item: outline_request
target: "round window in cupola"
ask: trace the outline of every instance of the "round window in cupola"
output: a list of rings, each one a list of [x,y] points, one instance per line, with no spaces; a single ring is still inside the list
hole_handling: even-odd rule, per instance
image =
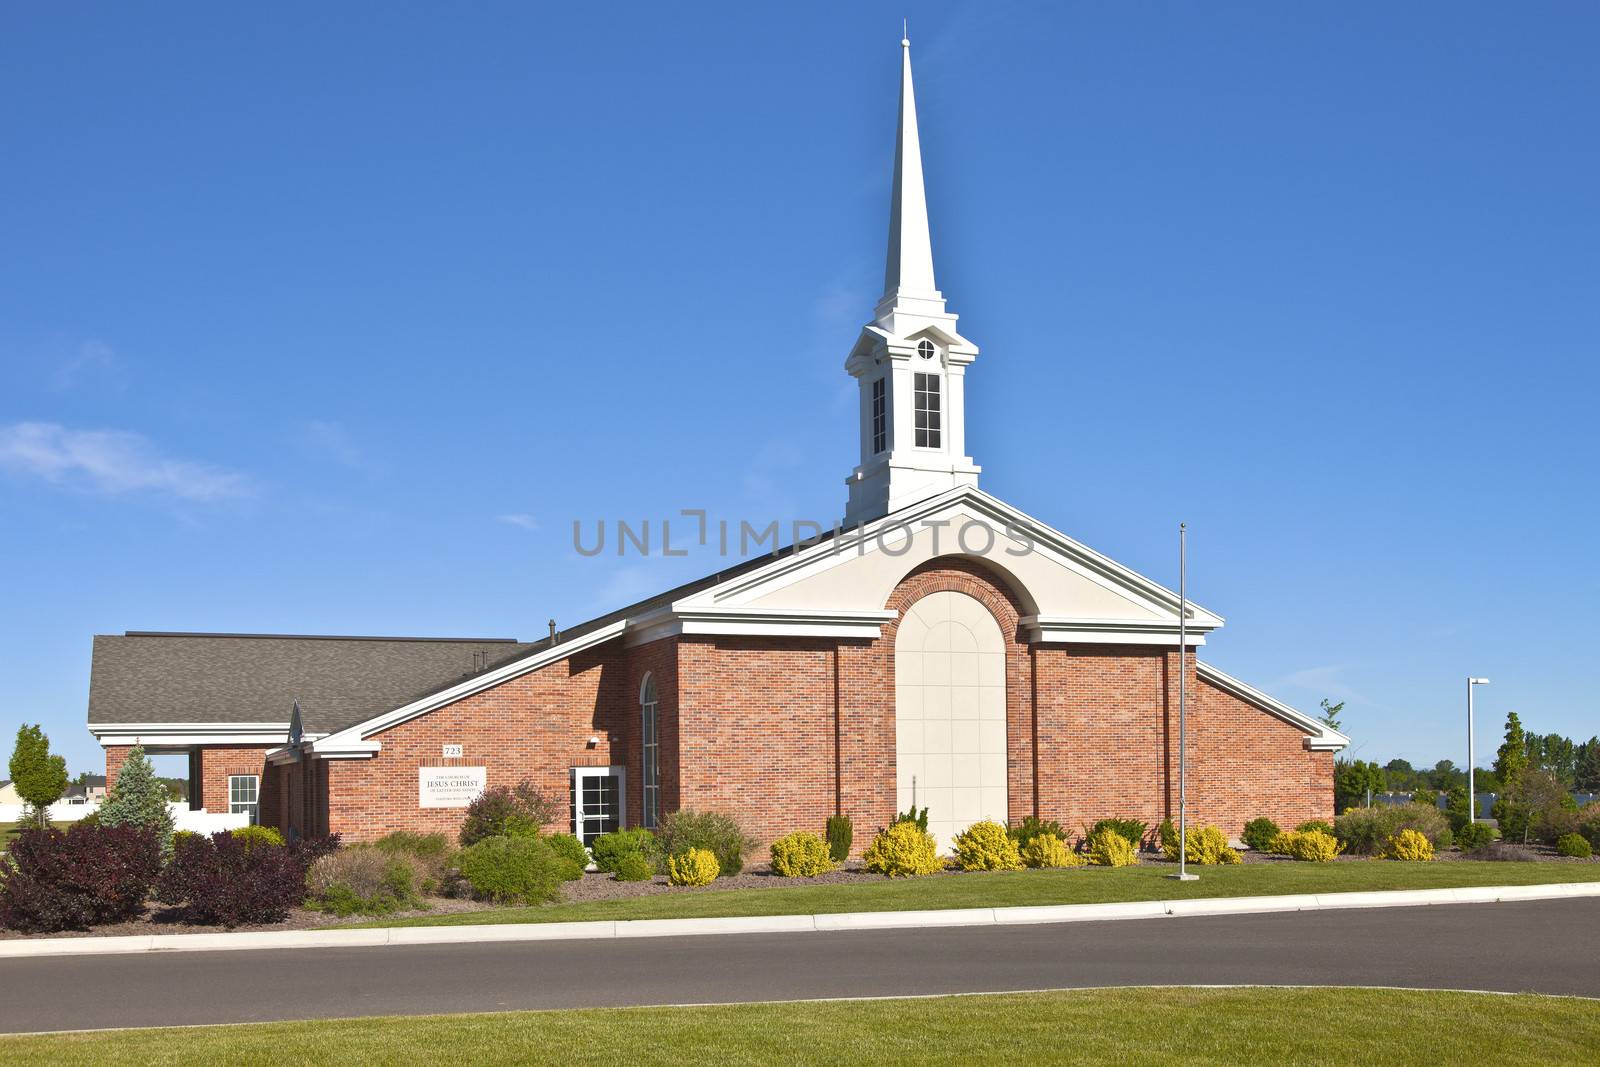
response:
[[[933,359],[937,352],[935,345],[929,340],[925,338],[918,342],[917,347],[918,354],[924,359]]]

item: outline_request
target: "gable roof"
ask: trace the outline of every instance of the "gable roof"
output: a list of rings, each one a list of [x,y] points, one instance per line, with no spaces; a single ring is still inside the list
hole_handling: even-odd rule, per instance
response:
[[[378,715],[421,694],[495,667],[534,647],[511,639],[328,637],[297,635],[157,633],[135,632],[94,637],[88,716],[90,726],[195,724],[281,728],[285,737],[296,702],[307,733],[327,733]]]

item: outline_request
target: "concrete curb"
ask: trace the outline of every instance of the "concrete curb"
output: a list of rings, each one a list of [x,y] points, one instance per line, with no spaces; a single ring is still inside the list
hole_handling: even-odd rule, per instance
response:
[[[1178,900],[1048,906],[706,918],[500,924],[362,929],[208,933],[0,940],[0,959],[111,954],[422,945],[770,933],[797,933],[1055,923],[1395,907],[1600,897],[1599,881],[1578,883]]]

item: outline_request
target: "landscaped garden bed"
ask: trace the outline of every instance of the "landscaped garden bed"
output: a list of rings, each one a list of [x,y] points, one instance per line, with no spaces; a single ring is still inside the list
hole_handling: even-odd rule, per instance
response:
[[[570,834],[549,832],[559,807],[527,784],[488,789],[470,805],[457,842],[440,834],[392,833],[377,841],[341,846],[336,839],[286,842],[276,830],[258,826],[207,837],[173,832],[165,803],[141,754],[134,750],[100,818],[67,830],[32,829],[16,837],[0,874],[0,938],[176,933],[200,929],[289,930],[342,926],[510,923],[977,908],[1600,881],[1589,840],[1600,835],[1600,804],[1550,822],[1562,835],[1529,845],[1500,843],[1487,827],[1455,826],[1435,807],[1417,804],[1346,812],[1334,824],[1306,823],[1285,830],[1262,818],[1245,827],[1246,848],[1235,848],[1215,826],[1189,826],[1183,854],[1202,878],[1181,883],[1170,878],[1180,851],[1175,827],[1112,817],[1074,831],[1031,817],[1012,827],[981,820],[955,836],[949,855],[939,855],[923,810],[901,814],[857,852],[849,818],[830,818],[823,833],[797,829],[755,856],[755,844],[730,814],[681,810],[665,815],[656,830],[621,829],[584,844]]]

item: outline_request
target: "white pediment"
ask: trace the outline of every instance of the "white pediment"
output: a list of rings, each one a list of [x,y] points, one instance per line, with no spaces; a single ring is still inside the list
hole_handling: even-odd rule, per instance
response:
[[[780,632],[786,619],[797,625],[839,625],[848,618],[864,637],[884,616],[884,604],[908,573],[936,558],[955,556],[980,561],[1015,593],[1023,609],[1023,624],[1034,640],[1100,643],[1177,644],[1179,596],[976,489],[961,487],[763,566],[672,604],[672,612],[686,623],[681,632],[732,632],[741,616],[756,628],[741,632]],[[1188,626],[1190,644],[1203,643],[1205,633],[1222,625],[1222,619],[1190,603]]]

